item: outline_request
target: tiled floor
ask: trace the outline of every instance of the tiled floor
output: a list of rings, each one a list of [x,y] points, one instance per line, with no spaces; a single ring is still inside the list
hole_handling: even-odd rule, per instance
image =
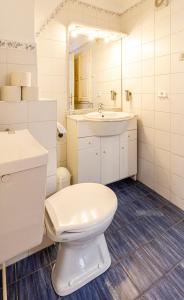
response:
[[[112,258],[112,264],[110,269],[105,273],[72,295],[62,298],[66,300],[113,300],[130,300],[134,299],[147,300],[177,300],[184,299],[184,212],[183,212],[142,184],[129,179],[116,183],[110,185],[117,195],[119,200],[118,209],[113,222],[106,233],[106,237],[108,245]],[[53,300],[61,298],[55,294],[51,284],[50,275],[52,266],[56,258],[57,246],[52,246],[34,255],[15,264],[8,268],[8,300]]]

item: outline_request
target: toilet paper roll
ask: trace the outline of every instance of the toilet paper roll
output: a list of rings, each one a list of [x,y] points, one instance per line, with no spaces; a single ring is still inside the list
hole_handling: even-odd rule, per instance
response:
[[[21,101],[21,87],[13,86],[2,86],[1,89],[1,100],[4,101]]]
[[[22,87],[22,100],[31,101],[39,100],[39,91],[38,87]]]
[[[31,73],[29,72],[12,72],[10,75],[10,84],[13,86],[21,86],[19,87],[23,86],[30,87],[31,85]]]

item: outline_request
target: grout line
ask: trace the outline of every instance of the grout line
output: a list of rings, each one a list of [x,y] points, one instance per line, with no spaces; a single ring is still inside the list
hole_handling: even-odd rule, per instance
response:
[[[163,279],[165,278],[163,277],[167,277],[168,274],[172,272],[172,270],[173,270],[178,266],[179,266],[184,259],[184,256],[176,265],[172,267],[167,271],[158,279],[148,288],[143,292],[142,292],[140,296],[139,294],[139,297],[143,295],[153,287],[157,285],[157,283]],[[184,291],[183,293],[180,289],[179,290],[177,286],[174,286],[175,288],[179,293],[179,294],[184,295]],[[140,298],[137,298],[134,300],[138,299]]]

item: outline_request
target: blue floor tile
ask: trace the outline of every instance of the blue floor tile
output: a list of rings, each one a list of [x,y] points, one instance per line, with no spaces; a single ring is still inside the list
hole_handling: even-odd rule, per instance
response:
[[[125,205],[123,209],[117,209],[116,213],[113,220],[111,224],[107,230],[107,232],[113,233],[119,229],[132,222],[136,219],[136,214],[134,212],[129,206]]]
[[[162,238],[163,237],[160,237],[155,239],[151,242],[142,247],[148,255],[151,260],[152,260],[161,268],[162,272],[165,272],[169,270],[179,262],[182,258],[180,250],[175,248],[174,244],[171,242]]]
[[[184,235],[182,235],[181,231],[176,228],[172,228],[170,229],[162,235],[164,239],[166,239],[172,242],[175,247],[178,250],[176,251],[180,251],[180,255],[184,256]]]
[[[181,294],[174,285],[169,282],[169,280],[164,278],[160,281],[148,291],[145,295],[140,298],[140,300],[182,300],[184,299],[184,295]]]
[[[132,233],[127,230],[128,227],[126,228],[120,231],[118,231],[114,234],[106,234],[106,238],[108,247],[111,255],[112,261],[113,264],[117,262],[122,257],[134,252],[138,248],[138,244],[136,243],[134,235],[130,234]]]
[[[16,264],[16,274],[17,280],[18,280],[36,271],[45,266],[50,264],[50,259],[49,254],[47,249],[45,249],[43,250],[38,252],[28,257],[23,259],[17,263]]]
[[[135,285],[140,292],[142,292],[146,290],[157,280],[162,276],[162,274],[160,270],[152,259],[149,259],[144,250],[139,250],[132,255],[128,256],[121,261],[121,264],[126,272],[129,276],[131,280]]]
[[[107,272],[100,276],[95,280],[95,284],[97,285],[97,289],[102,300],[103,299],[110,300],[115,299],[128,300],[132,300],[138,297],[139,293],[138,291],[129,278],[125,272],[120,264],[117,265],[117,266],[108,270]]]
[[[6,275],[7,285],[9,285],[15,282],[16,280],[16,271],[15,264],[11,265],[6,268]],[[0,271],[0,288],[2,288],[2,271]]]
[[[180,291],[180,293],[184,295],[184,263],[181,263],[173,269],[167,276],[168,279],[172,286],[173,286],[177,287],[178,291]]]
[[[32,274],[23,278],[17,282],[17,287],[18,299],[21,300],[37,300],[35,299],[42,300],[55,300],[59,298],[55,293],[52,286],[51,281],[51,266],[47,266]]]

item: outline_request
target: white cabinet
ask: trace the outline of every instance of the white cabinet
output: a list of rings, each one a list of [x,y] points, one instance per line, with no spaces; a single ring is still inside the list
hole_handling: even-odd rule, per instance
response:
[[[93,133],[89,127],[89,122],[79,121],[80,119],[76,117],[72,119],[68,118],[67,129],[67,166],[72,175],[72,183],[95,182],[105,184],[111,183],[130,176],[136,175],[137,171],[137,124],[136,120],[130,120],[130,124],[126,126],[122,134],[110,136],[94,136]]]
[[[101,137],[101,183],[105,184],[119,180],[119,136],[109,136],[105,137]]]
[[[94,137],[87,138],[89,137],[85,138],[79,138],[78,141],[78,183],[87,182],[96,182],[100,183],[101,182],[100,169],[100,138]]]
[[[137,130],[130,130],[132,131],[128,131],[128,174],[129,176],[133,176],[133,175],[137,174],[137,159],[134,158],[137,158]]]
[[[120,164],[119,162],[120,166],[120,178],[126,178],[128,173],[128,158],[127,160],[128,156],[128,131],[120,135]]]

